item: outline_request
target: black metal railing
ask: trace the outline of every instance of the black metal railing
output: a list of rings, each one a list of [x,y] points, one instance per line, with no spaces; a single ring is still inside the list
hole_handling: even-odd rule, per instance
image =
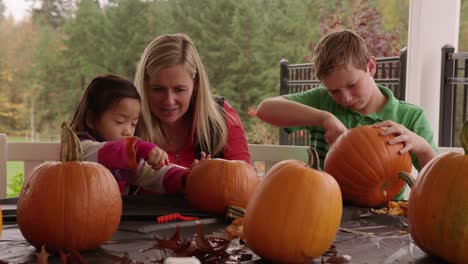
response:
[[[468,110],[467,111],[468,93],[468,52],[460,52],[456,53],[454,47],[448,44],[442,47],[441,74],[441,81],[439,127],[439,146],[448,147],[454,147],[461,146],[461,143],[458,134],[461,130],[463,123],[467,118]]]
[[[406,92],[406,74],[407,50],[405,46],[400,52],[400,56],[376,58],[377,65],[376,74],[373,76],[376,83],[384,85],[393,91],[395,97],[401,100],[405,100]],[[288,60],[282,59],[280,62],[280,95],[295,93],[312,89],[321,85],[320,81],[313,76],[313,63],[289,64]],[[308,131],[298,131],[288,135],[281,128],[280,133],[280,145],[310,145],[310,136]]]

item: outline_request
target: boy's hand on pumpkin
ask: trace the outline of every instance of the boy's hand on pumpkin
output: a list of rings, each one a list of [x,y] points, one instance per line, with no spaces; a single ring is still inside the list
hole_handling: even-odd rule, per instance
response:
[[[345,125],[335,116],[333,114],[329,114],[322,122],[322,126],[325,130],[325,139],[329,145],[334,143],[340,135],[341,135],[348,130],[347,129]]]
[[[379,127],[383,129],[378,133],[381,135],[389,135],[393,134],[395,137],[388,141],[387,143],[392,145],[394,144],[403,143],[404,147],[398,153],[403,154],[409,152],[416,154],[425,152],[429,146],[426,140],[420,136],[406,128],[406,127],[402,125],[389,120],[388,120],[374,124],[375,127]]]
[[[436,152],[432,148],[430,144],[423,138],[417,134],[411,131],[402,125],[389,120],[388,120],[374,124],[375,127],[381,127],[380,135],[389,135],[394,133],[395,137],[387,142],[391,144],[403,143],[404,147],[398,151],[402,154],[409,152],[413,153],[417,158],[419,162],[420,168],[422,168],[432,159],[436,156]]]
[[[156,147],[152,149],[152,150],[149,154],[147,162],[153,169],[158,170],[164,166],[168,164],[169,160],[167,153],[165,151],[158,147]]]

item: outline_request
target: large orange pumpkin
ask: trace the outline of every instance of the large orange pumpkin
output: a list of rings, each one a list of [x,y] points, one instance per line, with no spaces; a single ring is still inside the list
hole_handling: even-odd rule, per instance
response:
[[[343,199],[359,206],[372,207],[380,205],[389,201],[399,193],[405,185],[405,182],[399,178],[399,172],[410,172],[412,167],[411,157],[408,153],[400,154],[398,152],[404,145],[398,144],[391,145],[387,143],[394,135],[382,136],[378,133],[381,128],[370,126],[359,126],[349,130],[339,137],[335,143],[333,143],[325,159],[324,170],[335,178],[339,184],[343,195]]]
[[[213,159],[202,160],[191,169],[187,178],[186,187],[186,196],[193,207],[203,211],[218,214],[223,214],[227,212],[227,207],[231,205],[246,208],[249,201],[258,184],[259,180],[258,175],[253,167],[245,161],[235,160]]]
[[[296,160],[288,160],[280,162],[269,170],[264,181],[260,183],[247,208],[244,219],[244,235],[247,245],[257,254],[263,258],[275,262],[298,263],[304,263],[306,258],[314,258],[320,256],[328,249],[335,238],[340,222],[342,214],[342,199],[339,186],[335,179],[326,173],[318,170],[318,157],[316,153],[312,168],[304,163]]]
[[[440,155],[430,161],[421,171],[411,191],[409,199],[408,216],[408,222],[410,234],[417,245],[428,254],[440,257],[450,263],[468,263],[468,154],[468,124],[466,121],[462,129],[461,137],[465,154],[449,152]]]
[[[48,252],[68,251],[72,249],[80,251],[93,249],[97,248],[112,237],[118,226],[122,211],[122,201],[118,185],[110,171],[100,164],[92,162],[79,162],[79,142],[75,135],[66,125],[62,125],[61,162],[49,162],[39,165],[34,171],[30,177],[26,179],[18,199],[17,212],[17,222],[22,233],[28,242],[38,248],[45,245]]]

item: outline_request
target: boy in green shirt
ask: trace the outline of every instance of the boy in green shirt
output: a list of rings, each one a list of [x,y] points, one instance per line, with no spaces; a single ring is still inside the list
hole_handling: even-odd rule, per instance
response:
[[[436,155],[437,149],[433,139],[433,133],[423,109],[415,105],[397,100],[388,88],[376,84],[373,77],[376,71],[376,58],[369,55],[365,43],[361,37],[352,31],[344,30],[329,34],[321,39],[314,51],[314,73],[324,86],[299,93],[265,99],[257,108],[257,117],[266,122],[284,128],[287,133],[302,129],[308,129],[311,134],[311,143],[317,150],[322,164],[329,147],[338,137],[348,129],[360,125],[373,125],[382,128],[381,135],[393,134],[397,136],[388,142],[390,144],[403,143],[404,147],[400,150],[401,154],[411,152],[414,167],[419,170]]]

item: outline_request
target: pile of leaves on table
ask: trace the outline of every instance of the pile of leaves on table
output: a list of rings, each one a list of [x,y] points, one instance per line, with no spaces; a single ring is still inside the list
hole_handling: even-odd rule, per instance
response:
[[[150,263],[163,263],[166,257],[188,257],[195,257],[202,263],[212,264],[231,263],[250,263],[260,259],[257,255],[248,248],[243,241],[243,229],[242,218],[237,218],[226,229],[226,234],[227,238],[212,236],[206,236],[203,232],[203,225],[199,223],[196,227],[196,233],[190,238],[185,239],[181,237],[179,227],[177,227],[175,233],[168,239],[155,237],[154,245],[148,248],[142,250],[143,252],[153,250],[160,250],[166,253],[165,256]],[[332,245],[323,255],[321,259],[321,263],[333,263],[338,264],[350,262],[350,257],[346,255],[340,256],[337,251],[334,245]],[[61,262],[65,264],[76,263],[82,264],[87,263],[79,252],[71,251],[67,253],[60,252],[60,256]],[[137,264],[144,263],[131,259],[127,252],[123,256],[119,256],[108,254],[118,263],[132,263]],[[47,260],[50,254],[42,247],[41,252],[35,253],[38,264],[48,264]],[[309,264],[316,263],[313,259],[305,258],[304,263]]]
[[[225,263],[238,263],[254,261],[260,259],[238,239],[228,239],[220,237],[210,236],[205,236],[203,232],[203,225],[199,223],[196,227],[196,232],[192,237],[187,239],[181,238],[179,227],[177,227],[175,232],[170,239],[166,239],[155,237],[155,241],[153,246],[142,250],[143,252],[153,250],[160,250],[166,252],[165,257],[150,262],[153,263],[163,263],[166,257],[195,257],[202,263],[212,264]],[[73,250],[67,253],[59,252],[61,262],[65,264],[76,263],[83,264],[88,262],[81,256],[79,252]],[[112,258],[117,263],[126,263],[139,264],[144,262],[132,260],[126,252],[122,257],[107,253],[108,257]],[[41,251],[36,254],[36,263],[41,264],[48,264],[47,260],[50,255],[43,246]]]
[[[193,237],[189,239],[184,239],[180,237],[179,227],[170,239],[162,239],[156,238],[156,242],[152,247],[143,251],[146,251],[154,249],[170,251],[171,255],[178,257],[195,257],[203,263],[213,264],[216,263],[238,263],[246,261],[253,261],[259,259],[255,254],[237,239],[232,240],[220,237],[209,236],[205,236],[203,232],[203,225],[201,223],[196,226],[197,230]],[[155,262],[158,263],[162,263],[165,259],[161,259]]]

